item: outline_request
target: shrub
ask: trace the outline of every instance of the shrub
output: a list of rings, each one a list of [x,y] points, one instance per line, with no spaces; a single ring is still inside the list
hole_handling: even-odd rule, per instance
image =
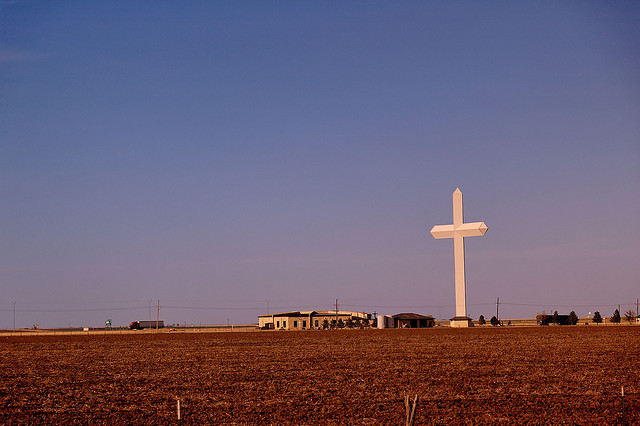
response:
[[[633,311],[631,310],[629,310],[625,312],[625,320],[627,320],[631,325],[631,323],[635,317],[635,315]]]
[[[576,325],[578,321],[578,317],[576,313],[573,311],[571,311],[569,315],[568,322],[569,325]]]
[[[493,316],[490,321],[490,322],[492,326],[496,326],[499,325],[499,321],[497,317],[495,316]]]
[[[600,313],[598,312],[600,311],[595,311],[593,316],[593,320],[592,321],[597,324],[602,323],[602,318]]]
[[[478,320],[478,324],[481,325],[487,324],[486,323],[486,321],[483,315],[480,315],[480,316]]]
[[[610,320],[613,323],[620,323],[621,317],[618,309],[616,309],[613,314]]]

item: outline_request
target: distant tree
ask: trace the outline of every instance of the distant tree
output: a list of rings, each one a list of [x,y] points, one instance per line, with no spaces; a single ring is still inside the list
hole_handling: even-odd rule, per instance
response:
[[[365,318],[362,321],[362,326],[364,327],[368,327],[370,326],[370,322],[369,319]]]
[[[633,311],[631,310],[629,310],[625,312],[625,320],[627,320],[631,325],[631,323],[635,317],[635,315]]]
[[[495,316],[493,316],[490,321],[490,322],[492,326],[496,326],[499,325],[499,321],[497,317]]]
[[[330,328],[333,329],[337,327],[337,321],[334,319],[331,320],[331,324]]]
[[[329,323],[328,319],[324,319],[322,327],[324,328],[322,329],[328,329],[329,327]]]
[[[353,328],[354,326],[354,322],[352,318],[348,318],[345,324],[347,328]]]
[[[613,314],[610,320],[613,323],[620,323],[621,317],[618,309],[616,309]]]
[[[555,310],[552,318],[552,322],[556,324],[559,324],[559,315],[557,311],[556,312]]]
[[[600,311],[595,311],[593,317],[592,321],[597,324],[602,323],[602,318],[600,313],[598,312]]]
[[[338,328],[344,328],[345,324],[343,320],[341,319],[339,319],[337,324]]]
[[[362,328],[362,322],[361,318],[357,317],[354,322],[354,326],[357,328]]]
[[[371,327],[373,328],[377,328],[378,320],[377,316],[375,319],[374,317],[372,321],[371,322]]]
[[[487,324],[486,323],[486,321],[483,315],[480,315],[480,316],[478,320],[478,324],[481,325]]]
[[[568,322],[569,325],[576,325],[578,321],[578,317],[576,313],[573,311],[571,311],[569,315]]]

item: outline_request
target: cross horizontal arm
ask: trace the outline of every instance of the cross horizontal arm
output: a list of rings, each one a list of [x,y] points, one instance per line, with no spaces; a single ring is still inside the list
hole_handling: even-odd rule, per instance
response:
[[[453,238],[454,236],[454,227],[451,223],[451,225],[438,225],[433,227],[430,232],[432,236],[436,239]]]
[[[488,228],[484,222],[476,222],[474,223],[464,223],[455,229],[455,233],[464,237],[481,236],[485,234]]]

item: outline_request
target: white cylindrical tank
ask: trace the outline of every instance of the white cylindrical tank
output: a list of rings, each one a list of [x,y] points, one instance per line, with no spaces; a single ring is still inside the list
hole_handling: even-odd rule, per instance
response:
[[[388,315],[378,315],[377,318],[377,328],[379,329],[390,328],[389,325],[391,319],[392,321],[392,318]]]

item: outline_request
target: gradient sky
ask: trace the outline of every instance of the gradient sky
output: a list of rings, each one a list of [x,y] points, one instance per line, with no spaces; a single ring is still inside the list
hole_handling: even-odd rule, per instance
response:
[[[468,314],[493,316],[499,296],[501,317],[530,317],[542,311],[612,314],[619,303],[623,311],[633,308],[640,293],[640,10],[639,2],[417,2],[340,1],[244,2],[18,1],[0,1],[0,328],[12,328],[14,300],[17,327],[100,326],[109,317],[116,326],[149,317],[149,305],[160,299],[162,319],[169,323],[217,324],[257,322],[257,314],[286,310],[331,308],[338,297],[341,309],[384,313],[415,312],[448,318],[454,315],[453,242],[430,237],[431,226],[452,222],[451,193],[459,186],[464,195],[465,221],[484,221],[490,228],[485,236],[466,239]]]

